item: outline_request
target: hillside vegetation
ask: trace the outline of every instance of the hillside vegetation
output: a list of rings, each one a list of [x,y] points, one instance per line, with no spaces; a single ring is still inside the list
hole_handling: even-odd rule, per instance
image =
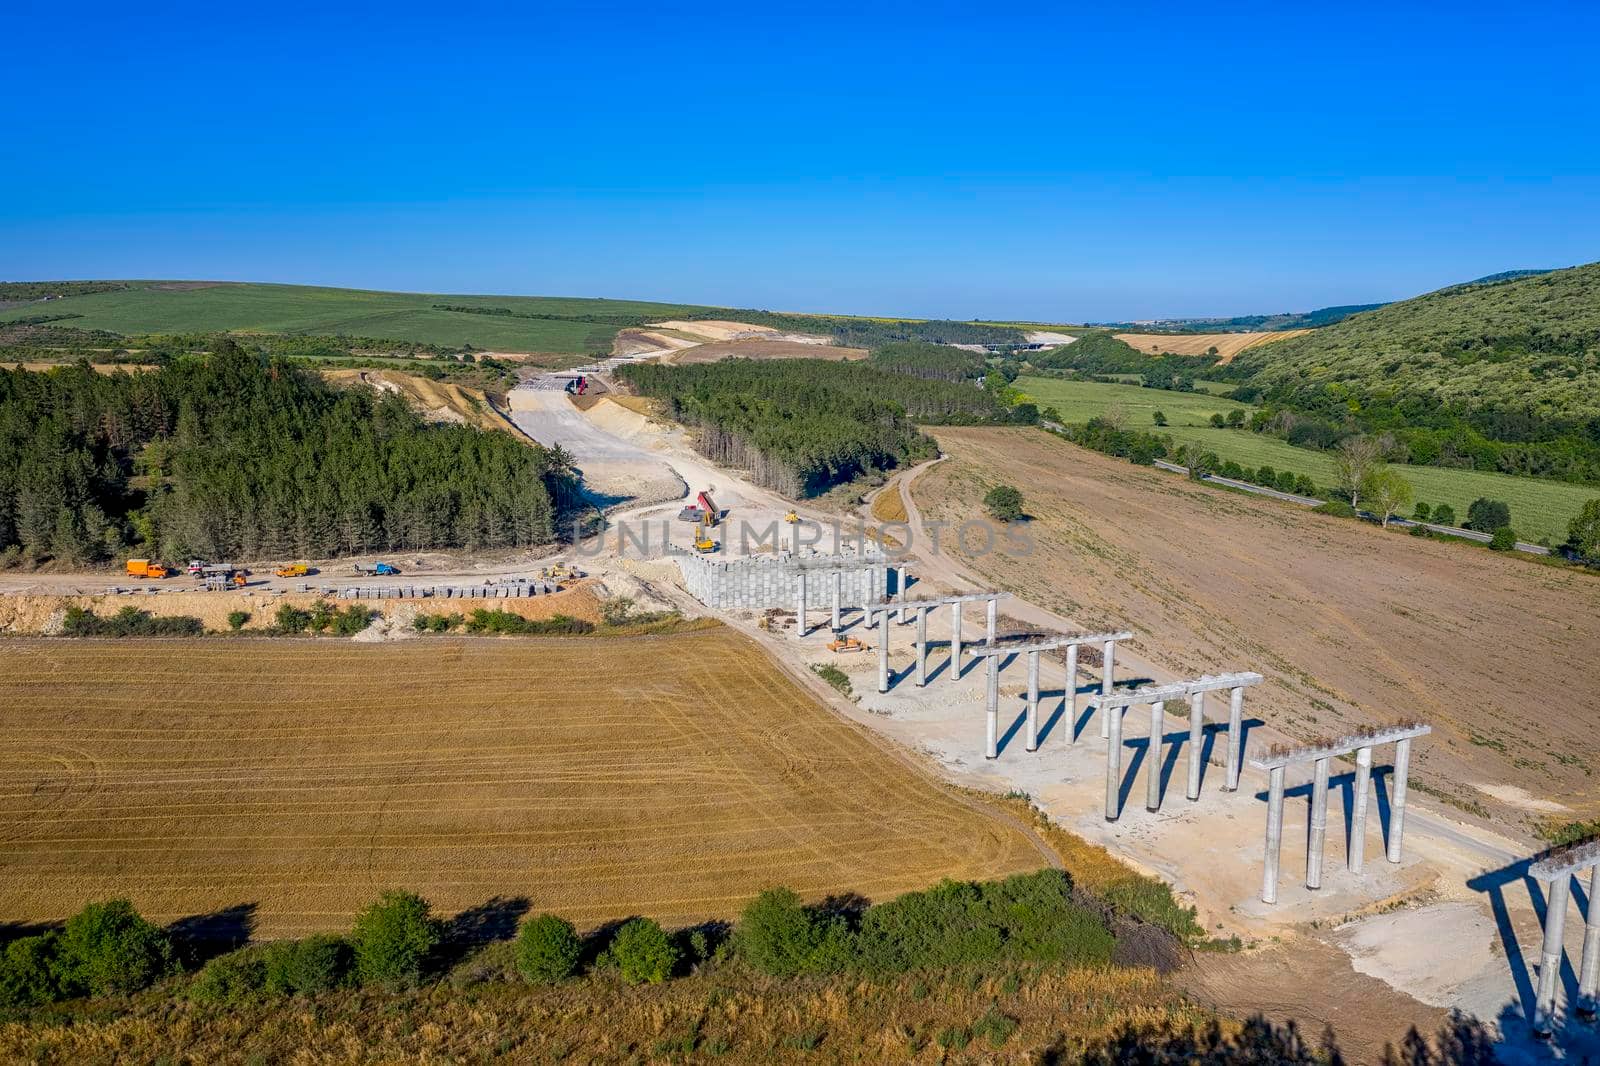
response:
[[[529,546],[552,538],[552,491],[565,491],[563,457],[504,435],[458,426],[426,425],[401,398],[332,387],[307,370],[252,354],[225,341],[211,357],[185,358],[152,373],[96,375],[85,363],[41,373],[0,370],[0,550],[75,563],[102,560],[133,548],[170,558],[326,556],[395,548]]]
[[[1226,370],[1226,377],[1246,385],[1266,403],[1342,428],[1393,433],[1406,448],[1412,462],[1583,480],[1600,480],[1600,263],[1503,281],[1467,284],[1384,307],[1297,338],[1245,351]]]

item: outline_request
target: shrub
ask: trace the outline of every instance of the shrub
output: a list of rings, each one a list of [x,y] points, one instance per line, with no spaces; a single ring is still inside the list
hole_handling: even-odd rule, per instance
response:
[[[1433,508],[1432,521],[1436,524],[1455,527],[1457,523],[1457,517],[1451,505],[1447,503],[1442,503]]]
[[[1168,420],[1164,412],[1157,410],[1153,416],[1153,424],[1159,427],[1164,427],[1168,425]]]
[[[0,1009],[28,1007],[51,1002],[62,997],[62,990],[57,974],[58,964],[57,937],[53,932],[42,935],[18,938],[5,945],[0,955]]]
[[[1232,460],[1228,460],[1223,463],[1220,473],[1222,476],[1234,479],[1242,479],[1244,474],[1243,468],[1236,462]]]
[[[68,920],[59,941],[62,982],[65,992],[82,992],[97,995],[135,992],[176,971],[173,948],[165,932],[142,918],[127,899],[116,899],[101,903],[92,903]]]
[[[275,629],[282,633],[304,633],[311,627],[312,618],[311,613],[288,604],[282,604],[278,609],[275,615]]]
[[[1296,477],[1291,471],[1283,471],[1278,474],[1274,486],[1278,491],[1286,493],[1291,493],[1295,490],[1296,482]]]
[[[481,633],[540,635],[567,634],[584,634],[593,632],[596,626],[591,622],[559,614],[546,619],[529,620],[516,614],[499,609],[489,610],[480,608],[475,610],[465,624],[468,632]]]
[[[1335,499],[1327,501],[1313,509],[1317,513],[1346,518],[1355,518],[1357,514],[1356,509],[1344,499]]]
[[[413,628],[419,632],[445,633],[462,625],[465,621],[464,616],[458,613],[440,614],[429,614],[423,613],[417,615],[413,620]]]
[[[261,948],[248,947],[210,959],[189,986],[189,997],[201,1002],[223,1004],[236,1004],[258,995],[266,987],[266,966]]]
[[[351,605],[341,612],[337,612],[332,619],[332,628],[337,635],[350,636],[368,629],[374,613],[368,608],[358,605]]]
[[[227,617],[227,623],[232,631],[239,632],[249,620],[251,616],[248,612],[240,610],[230,611]]]
[[[132,637],[155,636],[195,636],[204,633],[203,623],[197,618],[186,616],[156,616],[132,606],[126,606],[110,619],[99,619],[91,609],[69,607],[64,616],[62,634],[70,636]]]
[[[970,1031],[974,1037],[985,1039],[993,1049],[998,1049],[1003,1046],[1019,1027],[1019,1022],[1014,1018],[1000,1011],[996,1005],[991,1004],[987,1012],[970,1026]]]
[[[1505,502],[1478,497],[1468,508],[1466,528],[1480,532],[1495,532],[1501,528],[1510,526],[1510,508]]]
[[[1229,411],[1226,417],[1227,425],[1231,428],[1239,428],[1243,426],[1246,420],[1246,414],[1244,409],[1236,408]]]
[[[624,978],[631,983],[660,983],[670,976],[679,958],[678,948],[658,923],[649,918],[633,918],[617,931],[608,951]]]
[[[848,697],[852,695],[852,686],[847,674],[831,664],[814,664],[811,669],[820,677],[844,696]]]
[[[441,931],[426,900],[413,893],[401,891],[388,891],[357,918],[351,938],[357,979],[361,984],[400,987],[414,985],[421,977],[429,956],[441,941]]]
[[[1274,468],[1264,464],[1251,478],[1256,484],[1264,486],[1273,486],[1276,484],[1277,474]]]
[[[1508,526],[1501,526],[1494,531],[1488,546],[1491,550],[1502,551],[1514,550],[1517,542],[1517,537],[1513,529]]]
[[[1216,428],[1223,428],[1225,425],[1225,419],[1222,413],[1213,413],[1210,417],[1209,421],[1212,426]]]
[[[1413,520],[1421,522],[1426,522],[1430,520],[1431,510],[1429,505],[1425,502],[1420,501],[1415,504],[1413,515]]]
[[[572,975],[576,970],[583,951],[583,945],[572,923],[551,914],[542,914],[525,922],[520,929],[516,945],[516,967],[529,983],[548,983],[562,980]]]
[[[348,981],[352,966],[352,950],[349,941],[342,937],[330,934],[318,934],[301,939],[273,942],[265,951],[265,988],[277,995],[313,994],[341,987]]]
[[[983,502],[990,515],[997,521],[1012,522],[1021,518],[1023,514],[1023,497],[1019,490],[1010,485],[1002,484],[992,487],[985,496]]]
[[[1580,558],[1589,562],[1600,562],[1600,498],[1587,501],[1578,514],[1569,524],[1567,547]]]
[[[825,945],[846,933],[841,919],[821,917],[804,905],[793,891],[781,887],[766,890],[747,906],[739,922],[737,943],[740,954],[756,969],[771,976],[784,977],[827,968]]]
[[[1411,526],[1408,532],[1410,536],[1427,538],[1434,535],[1428,526],[1419,522]]]
[[[1295,479],[1293,491],[1297,494],[1309,497],[1315,497],[1319,496],[1318,488],[1312,479],[1307,475],[1298,475]]]

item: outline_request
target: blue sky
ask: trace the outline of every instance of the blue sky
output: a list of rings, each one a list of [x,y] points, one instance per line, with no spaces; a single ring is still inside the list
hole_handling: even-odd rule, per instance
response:
[[[143,277],[281,281],[391,289],[651,298],[782,309],[1069,321],[1278,311],[1397,298],[1500,270],[1600,260],[1600,82],[1592,75],[1600,23],[1596,5],[1252,6],[748,5],[717,7],[386,5],[341,9],[58,5],[25,0],[0,18],[8,42],[0,82],[7,114],[0,139],[0,279]]]

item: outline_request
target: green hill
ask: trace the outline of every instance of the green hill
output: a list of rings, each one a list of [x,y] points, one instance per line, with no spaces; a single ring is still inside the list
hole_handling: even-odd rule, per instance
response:
[[[1410,449],[1413,462],[1584,480],[1600,480],[1600,267],[1599,263],[1498,281],[1488,279],[1384,306],[1297,338],[1245,350],[1225,372],[1270,405],[1309,416],[1299,431],[1313,434],[1317,425],[1393,432]]]
[[[541,297],[416,294],[276,284],[134,281],[130,282],[0,283],[0,324],[47,317],[60,326],[130,335],[239,331],[316,335],[340,335],[449,346],[469,344],[481,349],[572,354],[607,351],[619,327],[714,310],[699,306],[623,300]]]

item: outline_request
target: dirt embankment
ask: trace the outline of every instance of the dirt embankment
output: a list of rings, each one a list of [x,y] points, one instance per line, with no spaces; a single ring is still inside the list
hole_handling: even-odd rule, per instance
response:
[[[338,369],[322,372],[325,379],[336,384],[367,386],[381,393],[399,394],[428,421],[471,426],[483,430],[507,432],[523,440],[528,439],[508,418],[504,416],[481,390],[470,388],[391,370]]]
[[[25,594],[0,596],[0,635],[46,635],[58,633],[68,607],[88,608],[103,618],[131,606],[157,616],[182,616],[199,618],[208,631],[229,631],[228,615],[242,610],[251,616],[242,629],[255,632],[273,627],[276,610],[283,605],[307,608],[321,599],[341,608],[354,604],[370,607],[380,618],[372,635],[403,635],[418,613],[469,613],[479,608],[503,610],[533,620],[561,614],[590,621],[599,621],[599,600],[588,582],[582,582],[554,594],[524,598],[465,599],[339,600],[318,593],[220,592],[165,589],[157,595],[98,595],[64,596]]]
[[[991,554],[966,556],[969,565],[999,585],[1090,627],[1125,626],[1137,632],[1138,653],[1175,672],[1191,675],[1228,669],[1259,669],[1269,681],[1249,702],[1255,714],[1305,739],[1413,715],[1435,724],[1435,734],[1417,748],[1413,786],[1468,813],[1489,812],[1518,829],[1541,817],[1595,816],[1600,808],[1593,768],[1600,760],[1600,736],[1594,727],[1600,687],[1593,656],[1600,645],[1600,579],[1439,542],[1421,540],[1261,499],[1228,493],[1087,451],[1034,430],[942,429],[933,432],[950,458],[916,482],[916,499],[927,518],[958,522],[980,512],[983,493],[998,481],[1022,486],[1034,552],[1025,557],[999,538]]]

